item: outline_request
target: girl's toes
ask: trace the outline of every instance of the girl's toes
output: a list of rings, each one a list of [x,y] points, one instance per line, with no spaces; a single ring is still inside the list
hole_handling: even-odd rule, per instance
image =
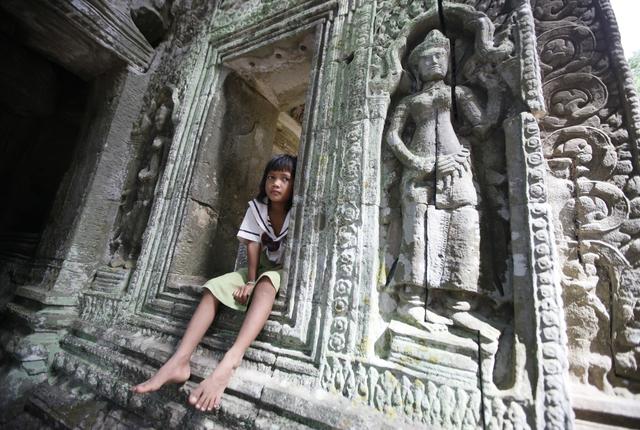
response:
[[[198,409],[202,411],[206,411],[209,403],[210,397],[207,393],[203,393],[200,398],[198,402]]]
[[[200,404],[201,406],[200,410],[203,411],[203,412],[208,410],[208,405],[209,407],[210,400],[208,396],[203,396],[203,398]]]
[[[214,403],[212,398],[210,398],[207,403],[207,407],[206,408],[209,412],[213,410]]]
[[[213,402],[212,401],[213,408],[218,409],[220,408],[221,402],[221,394],[217,396],[216,396]]]
[[[202,389],[199,387],[193,391],[189,397],[189,402],[190,404],[195,406],[198,402],[199,398],[200,398],[202,393]]]

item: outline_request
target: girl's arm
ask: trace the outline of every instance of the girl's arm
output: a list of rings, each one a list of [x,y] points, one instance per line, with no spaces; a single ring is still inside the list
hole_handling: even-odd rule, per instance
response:
[[[248,271],[248,282],[255,282],[257,277],[258,264],[260,258],[261,244],[258,242],[248,242],[247,245]]]
[[[233,292],[233,296],[236,301],[242,304],[246,304],[254,288],[257,277],[258,264],[260,258],[261,244],[258,242],[248,241],[247,246],[248,270],[247,283]]]

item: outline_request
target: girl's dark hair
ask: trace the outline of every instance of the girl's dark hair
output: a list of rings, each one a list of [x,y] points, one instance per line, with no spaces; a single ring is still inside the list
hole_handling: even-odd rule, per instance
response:
[[[266,185],[267,175],[273,171],[283,171],[291,173],[291,180],[293,181],[295,177],[296,171],[297,157],[286,154],[280,154],[272,157],[265,167],[265,168],[259,187],[259,192],[256,199],[261,202],[267,202]],[[287,204],[287,208],[290,209],[293,202],[293,192]]]

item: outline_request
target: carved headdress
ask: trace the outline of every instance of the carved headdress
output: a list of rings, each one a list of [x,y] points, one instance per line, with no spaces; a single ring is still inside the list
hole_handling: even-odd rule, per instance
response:
[[[450,42],[448,38],[438,30],[434,29],[428,33],[423,42],[422,42],[414,48],[408,58],[408,62],[410,69],[414,72],[413,68],[419,58],[428,50],[433,49],[441,48],[445,50],[448,57],[450,54]]]

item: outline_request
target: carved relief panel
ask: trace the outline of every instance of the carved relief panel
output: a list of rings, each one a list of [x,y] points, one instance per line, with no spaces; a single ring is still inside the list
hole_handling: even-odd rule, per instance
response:
[[[110,243],[111,257],[109,263],[109,267],[130,269],[134,266],[140,251],[142,235],[147,225],[156,189],[156,184],[162,172],[177,120],[175,116],[177,101],[177,97],[173,88],[168,86],[161,89],[157,96],[152,100],[148,109],[142,116],[135,128],[132,135],[134,146],[141,149],[141,154],[136,171],[135,177],[129,182],[129,186],[123,194],[121,206],[115,224],[113,237]]]
[[[534,268],[526,276],[541,272],[540,283],[551,292],[547,309],[534,310],[526,294],[535,294],[535,285],[514,299],[514,259],[511,238],[529,234],[529,218],[521,225],[512,226],[509,181],[514,172],[533,175],[530,198],[540,199],[539,213],[528,213],[539,237],[538,254],[544,261],[553,256],[547,236],[546,188],[540,168],[542,158],[537,127],[519,118],[519,113],[542,111],[531,11],[526,1],[509,6],[502,2],[445,2],[441,11],[434,2],[378,2],[373,23],[368,89],[370,144],[380,143],[379,267],[372,279],[378,290],[372,295],[369,319],[366,333],[374,366],[364,358],[349,360],[329,357],[322,374],[323,387],[387,411],[402,410],[412,421],[455,429],[466,425],[527,426],[538,420],[509,394],[521,390],[534,374],[523,375],[528,360],[541,364],[534,349],[522,344],[525,331],[535,338],[533,325],[527,325],[522,316],[514,318],[515,308],[529,307],[526,314],[557,310],[554,263]],[[550,365],[545,373],[550,388],[563,382],[562,322],[537,322],[559,336],[549,337]],[[548,402],[558,408],[542,419],[563,424],[571,418],[563,392],[549,393]],[[505,147],[529,145],[527,161],[507,160]],[[517,131],[504,132],[503,121],[516,124]],[[343,345],[328,344],[330,351],[346,352]],[[336,284],[335,293],[344,291],[342,284]],[[347,320],[341,326],[344,333],[351,323]]]
[[[541,121],[545,156],[555,217],[556,235],[562,266],[562,285],[567,323],[571,378],[576,383],[609,394],[637,395],[639,347],[638,326],[640,229],[638,224],[639,184],[638,171],[633,159],[637,151],[637,127],[630,115],[637,107],[637,99],[623,79],[623,58],[608,1],[559,1],[554,7],[539,1],[534,7],[545,94],[549,115]]]

